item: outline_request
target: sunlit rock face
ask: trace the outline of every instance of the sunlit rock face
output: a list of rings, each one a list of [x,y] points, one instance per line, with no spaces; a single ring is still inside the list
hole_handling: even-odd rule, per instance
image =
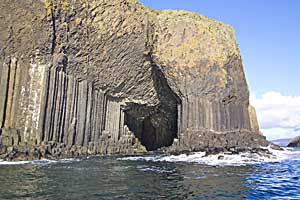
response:
[[[238,140],[249,140],[239,143],[241,148],[267,146],[267,141],[259,133],[259,129],[254,108],[249,106],[249,93],[240,54],[234,35],[234,31],[230,26],[194,13],[179,11],[155,11],[145,7],[134,0],[89,0],[85,1],[75,0],[45,0],[41,1],[31,0],[21,1],[1,0],[0,5],[0,109],[1,143],[2,153],[8,150],[40,156],[73,156],[84,154],[133,153],[170,146],[191,149],[196,144],[199,150],[217,145],[202,142],[210,139],[200,137],[203,132],[225,140],[216,146],[229,148],[238,146]],[[235,134],[235,142],[229,144],[227,136],[230,132]],[[193,143],[187,141],[199,136]],[[251,138],[238,136],[247,134]]]

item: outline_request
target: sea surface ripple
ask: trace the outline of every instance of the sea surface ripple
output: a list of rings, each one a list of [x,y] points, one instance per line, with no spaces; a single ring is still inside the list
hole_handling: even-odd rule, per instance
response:
[[[48,160],[38,161],[10,162],[0,161],[0,199],[71,199],[130,199],[134,200],[141,199],[257,199],[300,199],[300,149],[286,149],[282,151],[271,150],[273,155],[266,157],[258,154],[220,155],[205,156],[202,152],[186,155],[170,156],[161,154],[144,156],[112,156],[108,157],[98,156],[76,159],[67,159],[52,161]]]

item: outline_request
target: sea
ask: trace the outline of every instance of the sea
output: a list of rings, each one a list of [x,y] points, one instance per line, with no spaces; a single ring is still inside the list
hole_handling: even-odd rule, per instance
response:
[[[259,200],[268,199],[291,199],[300,200],[300,149],[285,148],[284,151],[270,150],[273,154],[269,156],[245,153],[237,155],[229,155],[223,154],[207,156],[202,152],[173,156],[162,154],[155,154],[139,156],[96,156],[71,159],[12,162],[0,161],[0,199],[41,200],[47,199],[52,200],[90,200],[113,199],[118,200],[129,199],[134,200],[145,199],[191,199],[195,200],[210,199],[255,199]]]

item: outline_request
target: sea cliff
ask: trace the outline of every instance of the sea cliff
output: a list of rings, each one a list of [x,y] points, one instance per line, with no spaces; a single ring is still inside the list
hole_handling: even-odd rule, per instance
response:
[[[234,29],[230,26],[198,14],[182,11],[155,11],[144,6],[135,0],[1,0],[0,5],[0,152],[3,159],[32,159],[70,157],[91,154],[130,154],[161,149],[168,152],[199,151],[233,151],[258,149],[269,144],[259,131],[255,110],[249,103],[249,93],[239,49],[235,37]]]

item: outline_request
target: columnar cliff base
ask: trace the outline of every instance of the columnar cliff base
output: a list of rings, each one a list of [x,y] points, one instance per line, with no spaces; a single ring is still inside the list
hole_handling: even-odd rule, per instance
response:
[[[145,7],[135,0],[1,0],[0,7],[0,152],[3,159],[32,159],[70,157],[91,154],[132,154],[160,149],[170,152],[227,150],[231,151],[259,149],[269,144],[260,133],[254,107],[249,106],[249,93],[241,59],[233,28],[225,24],[194,13],[179,11],[155,11]]]

